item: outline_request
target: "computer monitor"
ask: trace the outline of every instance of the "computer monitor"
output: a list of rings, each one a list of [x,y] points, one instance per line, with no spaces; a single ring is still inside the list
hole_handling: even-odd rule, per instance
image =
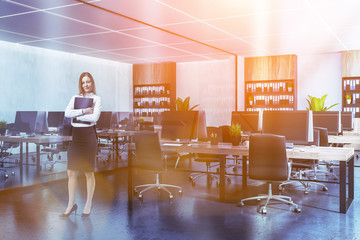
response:
[[[99,129],[106,130],[111,128],[112,111],[102,111],[100,115],[98,122],[97,120],[96,128]]]
[[[197,124],[195,125],[196,129],[196,135],[195,137],[199,140],[206,140],[207,142],[207,130],[206,115],[205,111],[199,111],[197,120]]]
[[[237,124],[241,125],[241,130],[244,132],[256,133],[260,131],[261,129],[261,121],[259,121],[260,117],[260,112],[239,111],[233,111],[232,114],[231,119],[231,123],[234,124],[238,123]]]
[[[133,121],[133,113],[131,112],[125,112],[119,111],[121,112],[117,112],[117,115],[118,121],[121,127],[125,127],[128,123],[133,123],[134,119]]]
[[[30,134],[39,133],[43,133],[48,131],[46,115],[46,111],[17,111],[16,113],[14,125],[14,131],[16,132]]]
[[[341,115],[339,111],[314,111],[313,114],[313,121],[314,127],[320,127],[327,128],[328,130],[328,134],[333,135],[337,135],[342,132],[341,131]]]
[[[47,115],[47,119],[48,127],[58,128],[59,126],[63,124],[64,120],[64,116],[65,112],[63,111],[49,111]]]
[[[197,137],[196,131],[197,127],[196,127],[198,119],[198,111],[166,111],[162,113],[162,120],[161,124],[162,126],[161,134],[161,138],[175,140],[179,139],[188,141]]]
[[[117,112],[112,112],[111,121],[110,125],[112,129],[113,128],[117,128],[119,127],[118,114]]]
[[[295,111],[263,111],[263,122],[262,129],[263,133],[268,133],[280,135],[285,136],[286,142],[288,143],[299,144],[303,145],[308,144],[314,141],[312,115],[312,111],[302,110]]]
[[[352,112],[341,112],[341,124],[342,130],[350,131],[353,130],[353,116]]]

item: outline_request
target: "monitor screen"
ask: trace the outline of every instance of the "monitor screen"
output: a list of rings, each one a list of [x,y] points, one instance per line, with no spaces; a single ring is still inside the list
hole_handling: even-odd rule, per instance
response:
[[[14,131],[17,132],[23,132],[28,134],[35,133],[42,133],[47,132],[47,127],[46,112],[44,111],[17,111],[16,114],[14,125]]]
[[[285,136],[286,142],[296,144],[307,144],[313,141],[313,132],[312,115],[312,111],[302,110],[296,111],[263,111],[263,122],[262,129],[264,133],[268,133],[280,135]]]
[[[121,126],[125,126],[129,123],[133,123],[133,113],[131,112],[117,112],[117,115],[118,121]]]
[[[162,113],[162,119],[161,126],[162,124],[161,136],[162,138],[175,140],[177,139],[186,140],[195,139],[197,134],[196,133],[196,127],[198,119],[198,111],[166,111]]]
[[[241,125],[241,129],[243,132],[258,133],[261,128],[262,127],[258,125],[262,122],[258,120],[260,116],[259,112],[238,111],[237,111],[233,111],[232,114],[231,119],[231,123],[233,124],[237,123],[237,124]]]
[[[102,111],[100,115],[98,122],[97,120],[96,128],[99,129],[110,129],[111,127],[112,112],[110,111]]]
[[[111,121],[111,128],[117,128],[119,127],[118,114],[117,112],[112,112]]]
[[[338,135],[341,131],[341,114],[337,111],[314,111],[313,114],[313,121],[314,127],[320,127],[327,128],[328,130],[328,134],[333,135]]]
[[[47,117],[48,127],[53,127],[57,128],[61,125],[63,124],[64,120],[64,111],[49,111]]]
[[[349,131],[353,130],[353,116],[352,112],[341,112],[341,122],[342,130]]]

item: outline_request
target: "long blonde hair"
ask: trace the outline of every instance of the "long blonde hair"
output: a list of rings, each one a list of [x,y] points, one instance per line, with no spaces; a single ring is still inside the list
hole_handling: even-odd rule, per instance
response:
[[[95,84],[94,80],[92,76],[89,72],[84,72],[80,75],[79,80],[79,86],[78,84],[79,91],[79,95],[85,95],[85,93],[82,86],[82,81],[83,77],[87,76],[88,77],[89,77],[92,84],[92,93],[96,94],[96,91]]]

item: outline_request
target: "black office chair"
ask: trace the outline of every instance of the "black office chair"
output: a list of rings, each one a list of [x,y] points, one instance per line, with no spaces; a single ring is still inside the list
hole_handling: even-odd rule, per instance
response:
[[[195,180],[203,176],[207,176],[207,179],[210,184],[212,183],[213,179],[216,179],[216,183],[218,187],[219,185],[219,178],[218,174],[211,172],[211,168],[218,166],[219,166],[220,159],[220,155],[216,154],[212,154],[196,153],[194,159],[198,162],[204,162],[206,165],[206,172],[204,173],[194,173],[189,176],[189,181],[191,181],[193,186],[195,186]],[[211,127],[207,127],[207,140],[211,140],[211,139],[216,142],[222,142],[222,138],[221,129],[217,127],[213,127],[209,126]],[[232,183],[231,182],[230,176],[225,175],[228,184]],[[213,165],[212,166],[213,163],[217,163]]]
[[[161,184],[159,178],[159,173],[165,171],[166,168],[163,160],[163,156],[160,145],[159,137],[157,132],[149,131],[141,131],[134,136],[134,140],[136,148],[135,155],[136,155],[132,166],[142,169],[151,170],[156,172],[156,183],[152,184],[147,184],[136,186],[133,191],[138,194],[140,200],[144,199],[143,198],[143,193],[151,189],[156,188],[159,190],[161,189],[169,193],[169,198],[173,200],[173,194],[166,187],[170,187],[178,189],[179,193],[182,194],[182,187],[174,185],[165,184]],[[139,191],[140,188],[144,188],[143,190]]]
[[[301,212],[300,208],[291,199],[291,197],[280,195],[272,195],[272,181],[284,181],[288,179],[289,175],[289,170],[290,168],[286,153],[286,148],[285,137],[271,134],[254,134],[250,135],[249,156],[249,178],[257,180],[264,180],[268,181],[268,194],[243,199],[239,202],[240,206],[244,206],[244,201],[265,199],[266,201],[265,205],[260,208],[260,214],[266,214],[266,208],[270,200],[274,200],[293,205],[295,212]]]
[[[15,158],[12,152],[12,150],[20,146],[20,144],[18,143],[6,142],[2,142],[0,146],[0,172],[4,173],[4,178],[7,179],[9,178],[8,172],[8,168],[5,167],[5,163],[16,164],[16,166],[20,162],[17,156]],[[9,135],[13,135],[15,134],[14,129],[14,123],[8,123],[6,129],[7,130]],[[16,172],[12,171],[11,170],[11,175],[14,176]]]
[[[320,173],[324,173],[326,176],[331,175],[333,176],[335,180],[339,178],[337,176],[334,172],[333,174],[333,167],[331,162],[329,162],[325,161],[325,164],[328,170],[322,170],[318,168],[318,162],[320,161],[316,161],[316,164],[315,164],[313,169],[304,171],[305,174],[311,173],[315,174],[313,176],[314,181],[315,180],[317,179],[317,174]],[[318,127],[314,127],[314,129],[318,130],[320,134],[320,146],[328,147],[329,146],[328,137],[328,132],[327,128]]]
[[[46,146],[43,147],[42,151],[48,153],[47,158],[48,159],[46,163],[45,164],[46,167],[49,163],[50,166],[45,168],[49,170],[49,171],[53,171],[55,163],[60,163],[65,164],[67,163],[67,159],[62,159],[61,154],[61,152],[67,152],[69,148],[70,142],[66,141],[62,141],[62,142],[57,143]],[[61,136],[71,136],[72,134],[72,129],[71,125],[62,125],[60,126],[59,127],[59,133],[57,133]]]
[[[221,129],[222,137],[222,142],[227,143],[232,143],[232,141],[230,133],[229,125],[223,125],[218,127]],[[238,167],[241,167],[241,157],[238,155],[234,155],[232,156],[228,156],[229,158],[232,157],[234,164],[227,165],[226,168],[233,168],[233,171],[236,172]]]
[[[301,184],[304,188],[304,194],[308,194],[310,190],[311,185],[313,184],[321,186],[323,191],[327,191],[329,189],[323,183],[317,182],[301,181],[305,175],[306,172],[313,169],[316,169],[318,162],[317,160],[309,159],[290,159],[291,163],[291,168],[293,173],[292,178],[300,179],[298,180],[300,181],[292,181],[294,180],[283,182],[283,183],[279,185],[279,190],[283,190],[285,185],[287,185],[297,183],[301,183]],[[321,134],[319,129],[314,129],[314,141],[310,143],[308,144],[318,146],[320,145],[320,138]]]

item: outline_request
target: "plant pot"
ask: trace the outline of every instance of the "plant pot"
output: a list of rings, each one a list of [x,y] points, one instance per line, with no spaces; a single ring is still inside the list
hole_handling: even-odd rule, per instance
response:
[[[231,136],[231,142],[233,146],[239,146],[239,145],[241,141],[241,136]]]
[[[253,101],[249,101],[249,105],[253,105]]]
[[[218,145],[218,141],[216,140],[212,140],[210,141],[211,145]]]
[[[351,99],[346,99],[347,104],[351,104]]]
[[[0,128],[0,135],[3,136],[4,136],[6,132],[6,128]]]
[[[292,87],[288,87],[288,92],[292,92]]]

